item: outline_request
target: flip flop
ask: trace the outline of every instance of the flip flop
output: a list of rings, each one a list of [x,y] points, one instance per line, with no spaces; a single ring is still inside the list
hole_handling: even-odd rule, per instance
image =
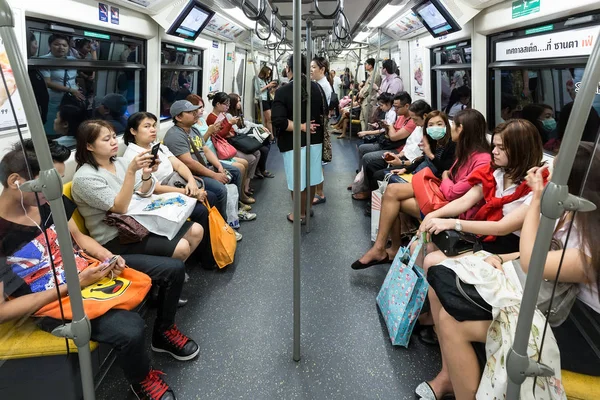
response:
[[[438,400],[437,396],[428,382],[423,382],[419,384],[415,390],[415,393],[418,399],[427,400]],[[455,396],[451,394],[447,394],[442,396],[439,400],[446,400],[455,399]]]
[[[357,193],[352,195],[352,197],[354,200],[361,201],[365,201],[369,200],[371,196],[370,195],[368,192],[360,192],[362,193]]]
[[[313,199],[313,205],[316,205],[321,204],[326,202],[326,198],[325,196],[321,196],[317,194],[316,193]]]
[[[291,214],[293,213],[288,213],[287,216],[287,220],[292,223],[295,221],[291,218]],[[306,222],[305,218],[301,218],[301,225],[305,225],[306,223]]]
[[[270,172],[271,171],[263,171],[262,173],[263,177],[268,178],[273,178],[276,176]]]

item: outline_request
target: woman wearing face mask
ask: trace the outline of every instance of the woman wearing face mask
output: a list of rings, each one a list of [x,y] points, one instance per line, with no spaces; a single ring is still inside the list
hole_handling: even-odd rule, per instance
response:
[[[447,201],[452,201],[461,197],[471,189],[468,179],[473,172],[481,167],[488,165],[491,159],[486,134],[487,130],[485,118],[476,110],[470,109],[459,112],[455,118],[455,123],[451,129],[451,138],[456,147],[456,160],[450,168],[442,173],[442,181],[440,185],[440,189]],[[352,265],[352,269],[362,269],[392,260],[401,245],[400,233],[406,230],[401,224],[406,225],[407,220],[398,216],[403,213],[418,219],[421,215],[421,211],[415,198],[412,183],[397,183],[389,184],[383,196],[377,239],[371,249]],[[466,212],[467,218],[473,215],[479,208],[475,207]],[[392,243],[390,248],[386,250],[387,240],[391,233]],[[428,126],[431,120],[435,121],[434,117],[427,117]],[[434,110],[429,115],[440,112]]]
[[[45,80],[48,87],[49,99],[47,116],[55,116],[62,101],[66,93],[70,93],[79,101],[83,102],[87,99],[76,83],[77,73],[76,69],[54,69],[50,70],[40,70],[41,73]],[[69,54],[69,37],[59,34],[52,34],[47,41],[50,49],[49,53],[39,58],[50,58],[74,60],[77,59]],[[45,131],[48,136],[55,136],[54,125],[54,119],[48,118],[44,126]]]
[[[549,142],[547,141],[556,136],[556,128],[557,124],[555,119],[553,117],[553,109],[551,106],[543,104],[527,104],[522,110],[521,117],[532,123],[537,128],[543,143]]]

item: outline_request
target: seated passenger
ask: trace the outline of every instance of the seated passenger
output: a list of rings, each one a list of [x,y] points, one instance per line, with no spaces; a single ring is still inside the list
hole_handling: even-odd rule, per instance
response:
[[[71,147],[76,145],[76,136],[78,128],[86,119],[87,117],[84,109],[70,104],[62,104],[59,108],[54,121],[54,132],[59,135],[59,138],[55,140],[62,145]]]
[[[188,167],[194,175],[202,177],[205,184],[205,189],[217,194],[217,209],[226,220],[227,190],[224,185],[230,182],[225,166],[221,164],[215,154],[206,147],[202,138],[202,134],[194,125],[196,121],[199,107],[185,100],[181,100],[173,103],[170,108],[174,126],[167,131],[163,141],[174,155]],[[239,177],[239,170],[226,169]],[[211,130],[216,130],[218,126]]]
[[[518,99],[514,95],[507,93],[501,93],[501,107],[500,114],[502,123],[509,120],[513,118],[513,114],[518,106]]]
[[[486,121],[481,113],[473,109],[460,111],[455,117],[451,132],[452,141],[456,143],[456,160],[449,170],[445,170],[442,174],[440,189],[447,201],[452,201],[461,197],[471,189],[468,179],[474,171],[489,164],[491,159],[488,143],[486,137]],[[352,265],[352,269],[362,269],[392,260],[400,246],[400,233],[405,231],[400,223],[405,219],[399,217],[399,213],[404,213],[418,219],[422,213],[414,196],[414,191],[411,183],[397,183],[388,185],[383,197],[377,238],[372,248],[361,258]],[[392,246],[386,250],[387,239],[391,232]],[[469,219],[478,209],[474,208],[465,213]]]
[[[458,112],[463,110],[469,107],[471,96],[471,91],[469,87],[465,86],[461,86],[454,89],[451,94],[449,100],[448,105],[444,111],[449,117],[453,118]]]
[[[589,375],[600,376],[600,359],[595,351],[600,345],[600,338],[597,328],[600,324],[600,303],[598,297],[600,266],[599,248],[593,246],[593,235],[600,227],[600,213],[597,209],[591,212],[579,213],[565,212],[559,220],[553,235],[553,242],[560,243],[559,248],[548,252],[543,274],[544,279],[555,281],[560,266],[559,282],[579,283],[579,293],[567,320],[552,330],[560,351],[560,365],[562,369]],[[492,313],[487,320],[469,320],[459,322],[443,308],[438,295],[442,297],[444,293],[436,293],[434,287],[430,287],[429,296],[432,311],[438,330],[438,335],[442,353],[442,369],[434,379],[419,385],[416,392],[422,399],[439,398],[453,392],[458,399],[474,398],[480,384],[481,372],[478,360],[471,342],[486,342],[492,318]],[[544,184],[542,169],[533,168],[526,179],[534,194],[522,227],[519,252],[510,254],[490,255],[485,261],[502,272],[502,263],[520,257],[520,265],[524,272],[528,270],[539,225],[541,209],[541,200]],[[592,143],[582,142],[579,147],[568,183],[570,193],[581,196],[600,206],[600,191],[599,182],[600,158]],[[424,263],[428,267],[439,262],[436,256],[427,256]],[[436,274],[442,266],[429,267],[430,274]],[[590,174],[585,183],[583,179],[589,168]]]
[[[221,123],[221,129],[213,134],[226,139],[232,135],[232,125],[239,123],[239,118],[235,117],[228,119],[226,114],[230,106],[230,98],[225,92],[216,92],[212,98],[213,111],[206,117],[206,123],[210,126],[219,120]],[[243,165],[239,167],[242,179],[238,185],[239,194],[241,202],[247,204],[255,204],[255,199],[251,197],[253,191],[250,187],[250,180],[255,172],[258,161],[261,153],[257,150],[252,154],[246,154],[236,149],[236,154],[234,158],[235,162]]]
[[[198,199],[190,218],[191,220],[200,224],[204,231],[202,241],[196,250],[200,255],[202,265],[206,268],[211,268],[214,264],[210,242],[208,219],[208,210],[203,203],[206,199],[211,206],[217,203],[217,198],[215,194],[204,189],[204,181],[195,178],[187,166],[171,153],[167,146],[163,144],[159,148],[158,156],[160,163],[157,170],[153,174],[157,181],[154,193],[158,194],[174,192],[183,194]],[[130,163],[138,155],[149,151],[157,142],[156,116],[147,112],[137,112],[130,117],[123,138],[127,148],[122,158],[126,163]]]
[[[532,168],[541,166],[543,150],[540,137],[534,125],[524,119],[515,119],[497,126],[492,137],[492,163],[473,172],[469,179],[469,184],[473,186],[466,194],[443,207],[428,214],[421,223],[420,231],[437,234],[445,230],[455,230],[479,235],[481,248],[486,251],[496,254],[505,254],[518,251],[520,231],[532,197],[531,190],[524,180],[528,171]],[[482,206],[472,218],[467,219],[466,212],[483,202]],[[427,254],[433,253],[438,248],[432,243],[428,243]],[[443,253],[438,250],[437,254],[443,259]],[[422,259],[418,258],[417,262],[422,266]],[[448,219],[458,215],[460,219]]]
[[[30,287],[7,266],[4,260],[40,234],[38,226],[47,229],[53,226],[51,210],[41,194],[39,207],[34,193],[22,192],[19,187],[26,181],[30,171],[35,179],[39,174],[40,168],[31,140],[25,140],[23,149],[20,144],[4,156],[0,164],[0,178],[4,189],[0,195],[0,277],[0,322],[30,316],[57,299],[57,294],[54,288],[33,293]],[[198,345],[180,332],[174,322],[178,301],[184,281],[184,264],[179,260],[142,254],[132,254],[119,257],[114,268],[103,270],[104,265],[88,267],[79,273],[79,281],[82,289],[95,283],[110,272],[118,276],[126,265],[150,276],[154,284],[160,285],[160,292],[157,316],[154,324],[151,347],[153,351],[167,353],[181,361],[191,360],[199,354]],[[145,399],[167,400],[175,399],[174,393],[161,377],[162,372],[152,369],[145,342],[144,321],[138,313],[119,309],[112,309],[103,315],[91,320],[91,339],[115,347],[118,362],[137,397]],[[113,257],[113,253],[79,230],[74,220],[69,220],[69,230],[75,245],[74,252],[84,247],[87,254],[99,260],[107,260]],[[65,167],[64,162],[70,157],[70,151],[61,145],[51,143],[50,148],[55,167],[60,174],[64,173]],[[49,333],[64,322],[47,317],[37,319],[38,326]],[[64,196],[67,219],[71,216],[76,206]],[[67,296],[67,285],[62,283],[59,287],[61,297]],[[57,242],[50,246],[58,246]]]
[[[232,119],[232,117],[238,118],[237,124],[233,124],[232,128],[235,134],[247,134],[255,127],[260,128],[268,132],[269,132],[267,128],[261,124],[254,123],[244,118],[243,114],[241,97],[235,93],[229,93],[230,103],[230,107],[227,115],[227,119]],[[257,166],[256,171],[251,179],[256,178],[260,179],[265,178],[274,178],[273,174],[266,170],[266,164],[270,148],[270,142],[266,139],[260,149],[259,147],[260,157]],[[273,136],[271,132],[269,136]]]
[[[556,128],[557,123],[553,116],[553,109],[551,106],[543,104],[529,104],[522,108],[521,118],[525,119],[532,123],[537,128],[543,143],[544,144],[550,139]]]
[[[117,227],[109,226],[103,221],[107,212],[123,214],[128,210],[134,193],[148,195],[154,192],[156,178],[152,175],[158,170],[159,160],[152,168],[150,165],[154,158],[148,150],[136,156],[129,164],[118,155],[118,142],[116,134],[108,122],[101,120],[88,120],[81,125],[78,132],[75,158],[77,162],[77,170],[73,178],[72,195],[92,237],[109,250],[118,254],[144,254],[177,258],[184,261],[192,254],[202,239],[204,232],[202,226],[192,222],[185,222],[177,235],[171,241],[165,237],[151,233],[139,243],[121,244]],[[138,174],[139,169],[142,173]]]
[[[574,102],[571,102],[563,106],[560,112],[557,127],[557,140],[552,140],[546,144],[545,149],[553,151],[558,151],[560,144],[563,139],[568,121],[573,108]],[[593,106],[591,107],[583,132],[581,140],[584,141],[595,142],[600,130],[600,117]]]
[[[384,134],[387,130],[387,126],[393,125],[395,123],[397,115],[393,107],[394,96],[388,93],[383,93],[377,98],[379,111],[385,115],[381,119],[369,124],[372,129],[370,130],[357,132],[358,137],[363,138],[367,136]],[[381,150],[381,149],[378,143],[365,143],[359,147],[359,158],[363,156],[367,153],[373,151]]]
[[[112,93],[107,95],[102,99],[98,108],[98,117],[105,120],[111,124],[116,133],[120,134],[124,132],[127,124],[127,119],[125,116],[127,109],[127,99],[121,95],[116,93]]]
[[[386,166],[403,168],[406,167],[412,167],[412,164],[422,156],[423,125],[428,113],[432,111],[428,103],[422,100],[418,100],[408,106],[409,121],[404,115],[400,117],[406,126],[399,132],[403,137],[414,124],[415,128],[406,136],[408,136],[404,145],[399,153],[392,151],[381,150],[368,153],[362,158],[361,166],[365,175],[365,180],[362,192],[352,195],[353,199],[358,200],[366,200],[370,198],[370,192],[367,191],[371,185],[372,174],[377,170],[384,169]],[[382,158],[387,154],[393,155],[393,161],[387,161]],[[405,108],[397,108],[397,112],[402,112]],[[359,152],[361,147],[366,145],[360,145]],[[394,129],[397,135],[399,133]],[[369,170],[369,175],[366,174]]]

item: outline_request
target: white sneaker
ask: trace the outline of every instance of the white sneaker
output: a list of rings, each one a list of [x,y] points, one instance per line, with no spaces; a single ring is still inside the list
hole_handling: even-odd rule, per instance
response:
[[[251,221],[255,219],[256,219],[256,215],[257,214],[248,212],[242,209],[239,209],[238,212],[238,216],[240,221]]]
[[[243,237],[242,234],[234,230],[234,232],[236,239],[237,242],[241,241]]]

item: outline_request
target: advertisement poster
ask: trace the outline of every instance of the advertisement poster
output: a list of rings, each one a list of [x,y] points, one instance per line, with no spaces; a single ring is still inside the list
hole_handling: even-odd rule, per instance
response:
[[[205,29],[220,36],[230,40],[234,40],[244,33],[244,28],[238,26],[215,14],[212,18],[207,25]]]
[[[209,75],[209,92],[220,91],[222,87],[222,60],[223,52],[217,42],[217,46],[215,49],[214,46],[210,50]]]
[[[411,87],[412,93],[413,98],[424,98],[425,96],[423,86],[423,48],[419,46],[418,40],[410,42],[410,51],[411,55],[410,60],[411,79],[412,83]]]
[[[99,14],[99,20],[102,22],[108,22],[108,16],[109,12],[108,9],[108,5],[101,3],[98,4]]]
[[[111,6],[111,23],[114,24],[119,25],[119,8],[117,8],[113,6]]]
[[[397,36],[402,36],[408,34],[417,30],[424,27],[416,15],[411,11],[401,16],[391,23],[388,27],[389,30]]]
[[[0,64],[6,85],[0,84],[0,131],[11,129],[16,127],[15,120],[9,100],[10,97],[16,109],[15,110],[19,126],[26,126],[26,119],[25,114],[18,90],[17,91],[16,83],[4,46],[3,41],[0,37]]]

